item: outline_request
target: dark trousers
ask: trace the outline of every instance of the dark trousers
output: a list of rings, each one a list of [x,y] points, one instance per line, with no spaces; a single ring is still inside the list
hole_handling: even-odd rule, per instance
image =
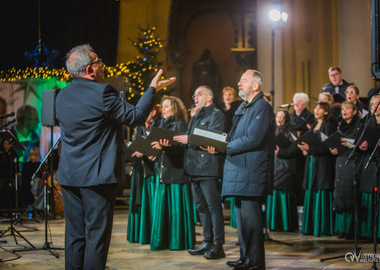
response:
[[[255,265],[265,268],[265,261],[264,238],[263,231],[262,208],[262,197],[254,198],[235,197],[235,206],[237,227],[238,239],[240,247],[240,259],[244,260],[246,264]]]
[[[115,203],[114,184],[101,185],[86,187],[76,187],[62,186],[64,211],[66,224],[65,233],[65,270],[76,270],[80,269],[87,270],[98,269],[104,270],[105,268],[111,238],[114,206]]]
[[[224,223],[222,207],[220,193],[220,185],[218,179],[215,178],[214,180],[193,180],[192,183],[193,196],[195,203],[203,229],[204,241],[220,245],[224,244]]]

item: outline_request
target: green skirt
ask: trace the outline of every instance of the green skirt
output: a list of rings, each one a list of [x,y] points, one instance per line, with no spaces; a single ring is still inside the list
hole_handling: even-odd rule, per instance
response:
[[[298,229],[298,218],[296,202],[296,195],[295,191],[273,190],[273,195],[269,195],[267,199],[267,207],[266,211],[267,219],[267,229],[275,231],[294,231]]]
[[[235,197],[230,197],[225,200],[230,202],[230,227],[235,228],[237,228],[236,220],[235,205]]]
[[[305,166],[309,166],[308,175],[308,188],[305,192],[303,212],[302,223],[302,228],[301,233],[305,235],[328,236],[333,234],[334,228],[332,204],[333,192],[329,190],[319,190],[315,191],[311,189],[312,171],[312,166],[314,160],[312,156],[310,159],[310,163]]]
[[[194,247],[195,243],[195,235],[193,203],[190,184],[166,184],[157,182],[157,187],[154,201],[155,205],[151,235],[151,240],[150,244],[151,250],[160,250],[164,249],[177,250],[190,249]]]
[[[155,176],[151,176],[143,179],[143,185],[141,197],[141,205],[137,211],[133,212],[131,206],[129,209],[128,221],[127,236],[127,240],[132,243],[136,243],[137,242],[143,244],[150,244],[151,226],[153,218],[153,203],[155,187]],[[130,196],[130,207],[136,195],[131,193]],[[136,181],[136,178],[132,177],[132,185],[134,184],[133,181]]]
[[[373,195],[372,193],[362,192],[361,195],[361,202],[359,208],[359,233],[361,236],[368,237],[372,237],[373,233],[373,216],[374,218],[373,209]],[[377,237],[380,238],[380,214],[378,214],[379,218],[378,222],[378,226]],[[377,197],[378,203],[380,206],[380,197],[378,194]],[[380,208],[379,206],[379,211],[377,212],[380,212]]]
[[[353,213],[343,212],[335,213],[335,232],[337,233],[348,234],[353,233]]]

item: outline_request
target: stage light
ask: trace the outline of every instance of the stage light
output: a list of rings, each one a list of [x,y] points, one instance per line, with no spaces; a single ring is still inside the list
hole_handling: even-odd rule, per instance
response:
[[[268,13],[269,21],[269,26],[271,29],[271,42],[272,42],[271,46],[272,78],[272,88],[271,92],[272,98],[272,105],[274,108],[275,100],[275,71],[274,73],[275,65],[275,34],[275,30],[277,29],[281,29],[284,23],[288,22],[288,14],[284,11],[282,10],[282,6],[283,7],[281,3],[274,3],[272,7],[269,11]]]
[[[281,19],[281,12],[277,9],[271,9],[268,14],[270,19],[273,21],[277,22],[278,21]]]

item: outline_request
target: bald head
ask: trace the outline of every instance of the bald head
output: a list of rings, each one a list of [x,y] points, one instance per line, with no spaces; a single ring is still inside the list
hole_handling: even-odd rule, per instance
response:
[[[201,108],[210,106],[213,102],[214,95],[212,90],[210,87],[206,86],[199,86],[195,91],[193,96],[194,102],[195,105],[197,109],[201,109]]]

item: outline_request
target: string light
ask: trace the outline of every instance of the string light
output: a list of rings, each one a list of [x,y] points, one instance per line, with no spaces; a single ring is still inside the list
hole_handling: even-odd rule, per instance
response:
[[[144,90],[148,88],[151,79],[158,70],[162,64],[157,60],[160,50],[158,49],[163,47],[162,42],[155,34],[156,27],[152,27],[147,29],[140,29],[141,32],[136,40],[131,42],[137,49],[140,55],[135,57],[134,61],[128,61],[125,63],[119,63],[114,66],[105,66],[104,69],[106,78],[117,76],[122,76],[126,79],[124,81],[128,84],[127,99],[130,101],[137,101],[140,96],[144,94]],[[38,68],[30,68],[20,69],[12,68],[5,71],[0,69],[0,81],[5,81],[12,82],[35,78],[48,79],[52,79],[54,78],[61,81],[69,82],[73,79],[64,68],[56,69],[44,68],[40,67]]]

